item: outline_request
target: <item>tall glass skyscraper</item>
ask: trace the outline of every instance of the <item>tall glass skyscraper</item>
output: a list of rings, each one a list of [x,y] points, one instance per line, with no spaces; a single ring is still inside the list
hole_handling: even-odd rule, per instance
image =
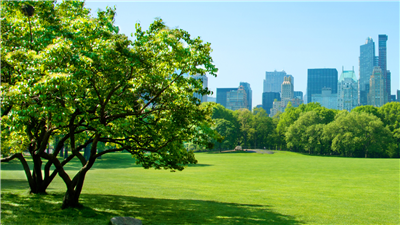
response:
[[[239,88],[217,88],[216,91],[216,103],[220,104],[225,107],[227,107],[227,93],[231,91],[237,90]]]
[[[203,84],[203,88],[207,88],[208,86],[208,77],[205,75],[195,75],[191,76],[191,77],[197,80],[201,80],[202,84]],[[199,102],[207,102],[207,95],[204,95],[204,96],[198,93],[194,93],[193,95],[201,101]]]
[[[245,82],[240,82],[240,86],[244,86],[243,87],[246,92],[247,98],[248,109],[251,111],[252,111],[252,91],[249,83]]]
[[[294,98],[297,98],[303,100],[303,92],[301,91],[294,91]]]
[[[233,90],[229,92],[227,92],[226,108],[232,110],[238,110],[244,108],[248,108],[247,95],[247,93],[243,86],[241,85],[237,90]]]
[[[281,93],[281,86],[284,80],[284,77],[288,77],[287,76],[291,77],[293,85],[294,83],[294,77],[291,75],[286,74],[286,72],[284,71],[274,71],[272,72],[266,72],[266,74],[263,87],[263,92],[277,92]]]
[[[226,108],[231,107],[229,108],[234,108],[237,106],[233,107],[233,105],[232,107],[233,101],[239,101],[237,100],[242,98],[238,97],[237,97],[239,92],[241,95],[239,96],[245,96],[246,97],[245,101],[241,100],[242,102],[245,106],[245,108],[250,109],[248,110],[252,111],[252,91],[249,83],[245,82],[240,82],[240,83],[239,87],[240,91],[236,88],[217,88],[216,93],[216,103],[220,104]],[[242,94],[244,90],[245,94],[245,95]],[[241,108],[244,105],[240,105]],[[230,92],[234,92],[235,93],[230,93]]]
[[[374,43],[372,38],[368,37],[365,43],[365,44],[360,46],[359,69],[359,104],[362,105],[367,105],[367,97],[369,90],[370,77],[372,73],[374,66],[377,66],[377,62],[375,54],[375,43]]]
[[[322,69],[308,69],[307,80],[307,103],[313,102],[311,100],[312,94],[322,94],[322,88],[330,88],[332,94],[337,94],[338,80],[338,72],[336,69],[332,68],[326,68]]]
[[[387,92],[385,90],[385,81],[383,78],[383,72],[381,68],[379,67],[374,67],[373,72],[370,79],[370,90],[368,96],[368,104],[376,107],[380,107],[384,105],[384,104],[388,102]]]
[[[338,93],[337,97],[338,105],[337,109],[341,110],[346,109],[344,110],[350,111],[354,108],[358,106],[358,87],[357,80],[353,67],[353,70],[350,70],[346,71],[342,68],[342,73],[339,79],[338,84]]]
[[[382,72],[383,79],[385,80],[385,88],[386,96],[389,96],[391,95],[390,79],[391,78],[387,76],[387,50],[386,43],[388,39],[387,35],[382,34],[380,35],[379,36],[379,57],[378,66],[381,68]],[[390,101],[389,97],[387,101]]]
[[[273,108],[273,103],[276,98],[277,101],[281,101],[280,93],[278,92],[264,92],[262,95],[262,107],[267,113],[269,116],[271,113],[271,108]]]

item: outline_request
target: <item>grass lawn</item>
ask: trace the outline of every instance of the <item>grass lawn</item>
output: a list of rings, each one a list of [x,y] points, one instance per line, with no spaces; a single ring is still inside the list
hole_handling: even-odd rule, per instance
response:
[[[135,165],[129,154],[119,153],[104,155],[87,175],[80,200],[85,206],[81,209],[72,209],[60,210],[65,185],[58,176],[48,188],[48,195],[37,196],[28,194],[28,185],[22,167],[17,160],[1,164],[1,224],[108,224],[113,216],[131,216],[142,220],[144,225],[149,224],[400,224],[400,182],[399,159],[372,159],[310,156],[295,153],[278,151],[274,154],[240,153],[196,153],[199,164],[188,167],[184,171],[172,173],[168,171],[151,169],[147,170]],[[78,170],[76,162],[66,168],[71,172]]]

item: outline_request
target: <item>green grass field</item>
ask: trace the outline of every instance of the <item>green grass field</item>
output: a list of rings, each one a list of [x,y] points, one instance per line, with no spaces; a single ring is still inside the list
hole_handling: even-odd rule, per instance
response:
[[[399,159],[372,159],[310,156],[295,153],[278,151],[274,154],[238,153],[196,153],[199,164],[188,167],[184,171],[172,173],[164,170],[145,169],[135,165],[129,154],[120,153],[105,155],[87,175],[80,200],[85,206],[81,209],[60,209],[65,186],[58,176],[48,189],[48,195],[38,196],[28,194],[28,184],[18,160],[1,164],[1,224],[108,224],[113,216],[129,216],[141,219],[144,225],[149,224],[400,224],[400,218],[400,182]],[[67,169],[73,171],[78,169],[77,164],[72,164]]]

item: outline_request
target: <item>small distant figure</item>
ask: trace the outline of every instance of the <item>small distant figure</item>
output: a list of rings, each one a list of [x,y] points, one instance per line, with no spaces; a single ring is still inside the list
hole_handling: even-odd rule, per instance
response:
[[[264,151],[266,149],[265,145],[264,147]]]

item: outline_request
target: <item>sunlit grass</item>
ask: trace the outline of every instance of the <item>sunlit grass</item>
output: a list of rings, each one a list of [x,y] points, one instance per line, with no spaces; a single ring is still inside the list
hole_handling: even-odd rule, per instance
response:
[[[205,153],[195,154],[200,164],[187,167],[183,172],[172,173],[168,171],[151,169],[147,170],[135,165],[133,159],[127,154],[110,154],[103,157],[87,175],[81,197],[84,208],[60,210],[65,185],[58,176],[50,186],[48,190],[49,195],[36,196],[27,194],[28,187],[22,168],[17,161],[2,164],[2,197],[1,201],[2,217],[2,224],[107,224],[113,216],[131,216],[143,220],[143,224],[400,224],[399,175],[399,159],[372,159],[310,156],[288,152],[276,152],[276,154],[234,153],[213,154]],[[70,172],[78,170],[78,162],[74,163],[67,168]]]

